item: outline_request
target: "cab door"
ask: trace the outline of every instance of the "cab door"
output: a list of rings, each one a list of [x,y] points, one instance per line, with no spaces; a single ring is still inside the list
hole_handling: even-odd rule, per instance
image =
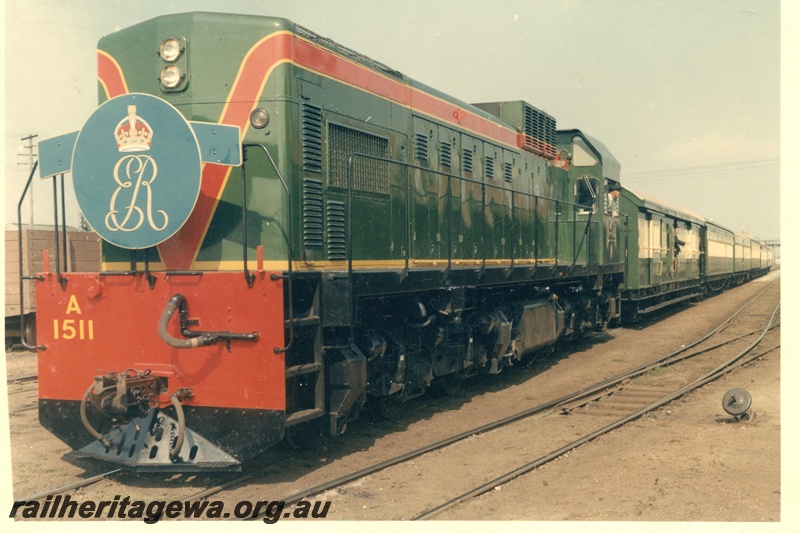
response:
[[[663,272],[663,261],[662,252],[663,234],[661,230],[661,219],[654,215],[650,221],[649,229],[650,231],[650,257],[651,263],[649,283],[650,286],[659,285]]]

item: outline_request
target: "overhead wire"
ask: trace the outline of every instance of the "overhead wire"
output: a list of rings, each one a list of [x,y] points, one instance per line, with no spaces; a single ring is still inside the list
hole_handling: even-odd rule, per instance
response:
[[[628,183],[650,183],[664,181],[673,182],[693,181],[699,179],[714,179],[755,173],[776,172],[780,171],[780,160],[762,160],[761,161],[741,162],[729,164],[714,165],[701,167],[691,167],[668,169],[658,169],[646,171],[629,171],[623,172],[623,180]]]

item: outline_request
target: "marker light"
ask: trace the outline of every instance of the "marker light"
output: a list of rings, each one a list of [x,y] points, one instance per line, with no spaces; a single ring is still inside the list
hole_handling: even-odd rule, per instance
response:
[[[262,129],[266,127],[269,123],[270,117],[267,111],[261,108],[256,108],[251,112],[250,117],[250,123],[254,128],[258,129]]]
[[[180,70],[177,66],[171,65],[164,68],[161,72],[160,79],[162,84],[167,88],[172,89],[176,87],[180,84],[182,78],[182,74]]]
[[[182,48],[180,43],[177,39],[171,38],[166,40],[161,44],[159,52],[162,59],[168,62],[173,62],[179,58],[182,52]]]

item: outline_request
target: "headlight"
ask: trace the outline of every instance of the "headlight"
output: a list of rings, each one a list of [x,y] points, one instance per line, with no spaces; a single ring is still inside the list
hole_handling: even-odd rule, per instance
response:
[[[269,123],[270,117],[267,111],[261,108],[256,108],[251,112],[250,117],[250,123],[254,128],[258,129],[262,129],[266,127]]]
[[[182,47],[180,43],[177,39],[171,38],[166,40],[161,44],[159,52],[162,59],[168,62],[173,62],[179,58],[182,52]]]
[[[167,88],[172,89],[176,87],[180,84],[182,78],[182,74],[180,70],[177,66],[172,65],[164,68],[161,72],[160,79],[162,84]]]

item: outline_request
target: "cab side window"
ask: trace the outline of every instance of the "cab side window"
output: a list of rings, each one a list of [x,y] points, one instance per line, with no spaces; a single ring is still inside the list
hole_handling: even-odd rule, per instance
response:
[[[597,201],[600,189],[599,186],[599,181],[596,177],[584,176],[575,181],[575,196],[576,212],[580,214],[597,213],[598,202]]]

